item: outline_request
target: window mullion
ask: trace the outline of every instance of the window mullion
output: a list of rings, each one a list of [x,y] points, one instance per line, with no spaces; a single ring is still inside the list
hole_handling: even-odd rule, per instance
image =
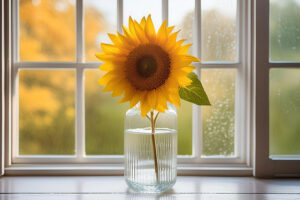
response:
[[[300,68],[300,63],[298,62],[293,62],[282,61],[278,62],[270,62],[269,64],[269,68]]]
[[[82,65],[79,64],[84,62],[84,46],[83,42],[84,38],[84,17],[83,0],[77,0],[76,3],[76,60],[77,64],[75,64],[76,66],[76,102],[76,112],[75,135],[75,148],[76,155],[79,160],[83,158],[85,155],[85,134],[84,101],[84,69],[80,66]]]
[[[235,101],[235,123],[234,128],[235,126],[234,137],[234,155],[241,158],[243,161],[245,158],[245,146],[246,146],[244,141],[246,137],[247,132],[246,131],[246,124],[244,119],[246,119],[247,108],[245,107],[247,86],[246,82],[248,80],[245,73],[246,69],[246,54],[245,56],[246,50],[245,33],[244,33],[246,26],[245,16],[247,15],[243,8],[247,1],[243,1],[237,0],[236,21],[236,60],[240,65],[237,70],[236,87],[235,92],[236,90]],[[241,13],[245,13],[242,16]]]
[[[201,22],[202,24],[201,17],[201,0],[195,0],[195,11],[194,30],[193,38],[194,42],[194,55],[201,59],[201,43],[202,45],[201,36]]]
[[[84,101],[84,69],[80,67],[78,67],[76,71],[76,125],[75,132],[76,150],[76,154],[78,159],[82,159],[85,155],[85,120]]]
[[[249,133],[250,125],[250,116],[249,114],[251,109],[250,98],[250,73],[251,75],[250,64],[251,66],[250,59],[251,55],[250,54],[251,39],[250,30],[250,19],[249,14],[251,11],[251,1],[237,1],[237,35],[236,39],[237,43],[237,49],[238,63],[241,63],[238,67],[236,85],[236,93],[235,120],[235,155],[241,158],[242,162],[246,162],[248,166],[251,163],[249,153],[250,155],[250,131]]]
[[[122,33],[123,17],[123,0],[117,0],[117,31],[120,33]]]
[[[84,47],[83,43],[84,35],[84,22],[83,11],[84,13],[83,6],[83,0],[76,0],[76,59],[77,63],[82,63],[84,60]]]
[[[162,21],[164,21],[168,19],[168,0],[162,0]]]
[[[239,69],[243,66],[242,65],[241,63],[230,63],[232,64],[226,63],[194,63],[194,66],[196,66],[198,70],[199,69],[230,69],[234,68]]]
[[[0,30],[0,55],[0,101],[0,175],[1,177],[4,173],[4,132],[5,114],[4,116],[5,110],[5,104],[4,98],[5,100],[4,85],[4,49],[5,51],[4,44],[4,5],[3,1],[1,1],[0,6],[0,10],[1,12],[0,17],[1,15]]]
[[[237,62],[241,62],[241,60],[243,60],[244,49],[243,48],[243,42],[245,42],[241,40],[243,37],[243,30],[241,30],[242,25],[241,22],[243,22],[243,16],[245,15],[241,15],[241,11],[243,7],[243,2],[242,2],[239,0],[237,0],[236,15],[236,60]]]
[[[201,128],[202,128],[201,114],[201,110],[200,106],[194,105],[193,106],[193,130],[192,128],[193,134],[192,133],[193,142],[192,146],[193,150],[193,155],[197,161],[198,160],[199,160],[201,155],[202,149],[202,132]],[[194,46],[194,53],[197,57],[201,58],[201,0],[195,0],[195,14],[194,27],[195,27],[193,31],[194,33],[193,40],[195,45]],[[200,71],[201,73],[201,68],[197,68],[196,74],[197,73],[199,77],[201,76]]]
[[[49,70],[58,69],[76,69],[77,63],[73,62],[67,63],[68,62],[63,63],[57,62],[17,62],[19,63],[14,63],[14,68],[15,66],[16,70],[23,69],[51,69]]]
[[[13,38],[12,42],[13,46],[13,61],[16,62],[20,60],[19,53],[19,38],[20,40],[19,33],[19,0],[15,1],[12,1],[12,5],[13,13],[12,17],[13,22],[12,27],[13,25]]]
[[[6,155],[10,155],[5,164],[11,164],[13,158],[19,155],[19,118],[18,120],[19,114],[19,81],[18,68],[16,67],[15,62],[19,61],[19,0],[16,1],[12,1],[10,5],[12,6],[12,13],[11,18],[12,22],[9,28],[11,31],[10,33],[12,38],[11,40],[12,48],[11,52],[13,55],[11,56],[12,60],[9,64],[9,66],[12,66],[9,71],[9,77],[13,78],[12,79],[10,87],[9,85],[10,90],[9,101],[12,102],[12,106],[9,108],[12,115],[12,120],[10,126],[10,135],[8,135],[8,139],[5,141],[10,141],[12,145],[6,145],[9,147],[5,149],[8,151]]]
[[[244,159],[244,155],[242,153],[242,149],[245,145],[242,143],[244,142],[242,138],[246,135],[245,128],[244,120],[245,114],[244,105],[246,93],[245,90],[245,84],[246,80],[244,74],[245,69],[244,70],[243,65],[245,67],[245,54],[244,56],[245,51],[244,32],[243,32],[245,27],[244,24],[244,18],[245,14],[241,15],[243,8],[243,3],[245,3],[248,1],[243,1],[237,0],[236,11],[236,37],[235,35],[236,41],[236,62],[239,63],[237,67],[237,73],[235,82],[236,82],[235,90],[234,121],[234,155],[239,158]]]

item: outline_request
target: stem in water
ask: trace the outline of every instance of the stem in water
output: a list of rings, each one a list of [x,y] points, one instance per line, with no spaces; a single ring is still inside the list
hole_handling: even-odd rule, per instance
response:
[[[151,139],[153,151],[154,159],[155,170],[156,178],[157,183],[159,183],[159,177],[158,166],[157,153],[155,139],[155,131],[156,123],[159,112],[157,113],[155,117],[154,116],[154,112],[153,109],[150,113],[150,117],[148,116],[146,117],[150,120],[151,124],[152,133],[151,135]]]

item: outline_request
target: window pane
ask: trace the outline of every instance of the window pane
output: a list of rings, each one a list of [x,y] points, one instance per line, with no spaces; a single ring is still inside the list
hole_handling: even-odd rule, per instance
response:
[[[270,155],[300,155],[300,125],[299,121],[300,117],[300,69],[270,69],[270,103],[269,107],[270,125],[269,124],[270,132]]]
[[[237,0],[202,0],[201,3],[202,14],[201,15],[202,23],[201,21],[202,31],[202,61],[229,61],[233,62],[236,61],[236,42],[236,14]]]
[[[186,43],[191,44],[193,44],[193,31],[194,21],[195,5],[195,1],[193,0],[187,0],[183,3],[182,4],[182,0],[171,0],[173,1],[169,1],[169,26],[171,26],[175,25],[175,31],[181,30],[180,31],[178,35],[178,39],[187,39]],[[192,48],[190,48],[189,52],[191,55],[192,51]]]
[[[65,154],[66,155],[74,154],[75,142],[75,88],[75,71],[71,70],[21,70],[19,73],[19,149],[19,153],[22,155],[44,154],[57,155]]]
[[[162,5],[161,0],[124,0],[123,4],[124,6],[124,17],[123,22],[127,27],[129,16],[130,16],[134,19],[140,21],[144,16],[147,17],[150,13],[155,27],[157,31],[160,26],[162,22]]]
[[[123,144],[124,138],[124,119],[127,109],[129,109],[129,103],[116,103],[120,98],[112,97],[110,92],[103,92],[103,87],[98,85],[97,80],[104,74],[99,70],[87,70],[85,73],[85,114],[86,126],[85,124],[86,132],[86,155],[118,155],[123,154],[123,150],[124,146]]]
[[[299,13],[300,7],[300,0],[270,0],[270,45],[270,59],[273,61],[300,61],[300,11]]]
[[[181,105],[178,109],[177,107],[178,125],[178,154],[181,155],[192,155],[192,104],[183,100],[181,100]]]
[[[19,28],[20,40],[20,47],[19,52],[21,61],[75,61],[75,0],[19,0],[19,4],[20,24]]]
[[[202,106],[202,124],[203,130],[202,155],[207,156],[219,155],[224,156],[230,156],[234,155],[234,145],[235,123],[235,99],[236,77],[236,69],[203,69],[201,72],[201,77],[203,85],[207,93],[211,103],[211,106]]]
[[[102,42],[107,43],[111,43],[107,33],[115,33],[117,30],[117,0],[84,0],[85,17],[84,21],[85,29],[85,57],[87,61],[98,61],[95,56],[95,52],[96,53],[101,51],[100,43]]]

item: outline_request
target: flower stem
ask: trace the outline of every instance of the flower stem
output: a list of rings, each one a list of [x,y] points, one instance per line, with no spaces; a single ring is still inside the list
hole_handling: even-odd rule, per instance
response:
[[[154,116],[154,112],[153,109],[150,113],[150,117],[147,116],[151,123],[152,134],[151,135],[151,139],[153,150],[154,160],[155,170],[156,178],[156,182],[159,183],[159,177],[158,166],[157,153],[155,139],[155,131],[156,123],[159,112],[157,113],[155,117]]]

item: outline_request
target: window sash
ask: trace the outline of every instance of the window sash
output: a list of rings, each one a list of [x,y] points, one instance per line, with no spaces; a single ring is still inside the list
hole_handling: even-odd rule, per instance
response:
[[[1,112],[0,119],[0,175],[1,177],[4,173],[4,136],[5,120],[4,122],[5,116],[5,101],[4,86],[4,74],[5,70],[4,53],[5,48],[4,47],[4,22],[4,3],[5,2],[1,1],[0,6],[0,11],[1,15],[0,20],[1,18],[0,27],[0,62],[1,60],[0,67],[0,114]]]
[[[259,177],[294,176],[300,176],[300,160],[292,160],[294,156],[289,156],[291,159],[282,156],[269,158],[269,70],[272,68],[300,68],[300,62],[288,62],[284,61],[280,62],[269,62],[269,0],[260,0],[256,2],[256,19],[255,23],[256,31],[256,39],[255,44],[257,48],[255,53],[256,57],[255,63],[256,75],[256,84],[255,88],[256,92],[255,102],[256,108],[255,107],[256,113],[255,115],[256,119],[256,132],[255,147],[256,151],[255,156],[255,176]]]
[[[38,62],[19,62],[18,31],[18,1],[13,1],[12,6],[13,29],[12,34],[13,48],[12,53],[13,57],[12,72],[12,96],[13,102],[12,111],[12,147],[11,152],[6,155],[11,158],[12,162],[7,164],[12,167],[22,164],[56,164],[60,163],[79,164],[85,163],[96,164],[121,164],[123,161],[123,156],[85,156],[84,97],[84,70],[89,69],[95,69],[102,63],[98,62],[84,62],[84,47],[83,0],[76,0],[76,62],[60,62],[56,63]],[[18,73],[19,69],[72,69],[76,70],[76,118],[75,143],[76,155],[72,156],[20,156],[18,153],[19,144],[18,146],[18,107],[19,103],[18,98]],[[201,157],[201,143],[202,139],[201,122],[201,107],[193,105],[193,156],[178,156],[179,167],[185,164],[191,164],[195,167],[208,166],[212,166],[216,165],[221,166],[247,167],[251,167],[250,152],[250,128],[251,124],[249,114],[251,109],[250,104],[250,37],[250,7],[251,0],[244,1],[238,0],[237,7],[237,49],[237,62],[212,62],[196,63],[198,76],[202,69],[212,69],[216,68],[229,69],[237,69],[236,92],[235,111],[235,155],[231,157]],[[195,0],[195,34],[194,41],[195,55],[201,57],[201,0]],[[123,17],[123,0],[117,0],[118,25],[117,30],[121,32]],[[162,17],[164,21],[168,16],[168,0],[162,0]]]

